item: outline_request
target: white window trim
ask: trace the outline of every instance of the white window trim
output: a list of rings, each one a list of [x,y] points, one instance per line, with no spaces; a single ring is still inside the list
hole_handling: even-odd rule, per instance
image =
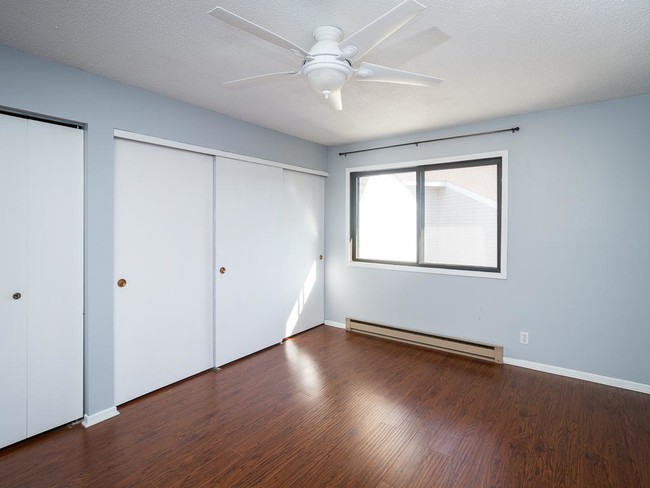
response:
[[[346,265],[348,266],[388,270],[449,275],[499,279],[507,279],[507,254],[508,202],[508,150],[480,153],[448,157],[386,164],[346,168],[345,199],[345,227]],[[476,160],[480,159],[497,158],[501,158],[502,171],[501,194],[501,254],[500,259],[501,267],[500,272],[490,272],[428,267],[378,263],[361,262],[352,260],[350,228],[350,179],[351,173],[369,171],[386,170]]]

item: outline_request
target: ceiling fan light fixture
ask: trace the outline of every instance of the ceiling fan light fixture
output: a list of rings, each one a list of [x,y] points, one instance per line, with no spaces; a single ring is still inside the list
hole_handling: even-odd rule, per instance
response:
[[[347,64],[338,62],[328,63],[330,62],[315,62],[311,65],[306,65],[303,70],[307,77],[308,82],[311,88],[318,93],[322,94],[326,99],[331,93],[339,91],[350,77],[352,73],[352,69]]]

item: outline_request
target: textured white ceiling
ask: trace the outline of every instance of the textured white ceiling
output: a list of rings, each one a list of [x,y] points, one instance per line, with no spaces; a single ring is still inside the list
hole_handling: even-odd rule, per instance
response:
[[[301,138],[327,145],[357,141],[620,97],[650,93],[650,0],[419,0],[429,8],[369,54],[365,61],[444,78],[442,85],[430,88],[370,83],[348,83],[343,90],[344,111],[334,113],[301,78],[253,86],[224,88],[221,82],[268,72],[298,69],[301,61],[290,53],[217,20],[205,12],[219,5],[275,32],[308,50],[313,43],[311,33],[318,25],[336,25],[349,35],[398,4],[400,0],[272,0],[243,2],[235,0],[74,0],[60,1],[16,0],[0,2],[0,43]]]

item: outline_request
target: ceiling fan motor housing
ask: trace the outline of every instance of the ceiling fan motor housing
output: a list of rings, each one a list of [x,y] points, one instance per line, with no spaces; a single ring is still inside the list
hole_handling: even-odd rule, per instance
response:
[[[316,42],[310,51],[302,70],[306,76],[312,89],[328,98],[330,94],[340,91],[343,86],[352,75],[353,70],[349,62],[345,58],[338,44],[342,38],[343,33],[339,28],[332,26],[321,26],[314,31],[313,35]]]

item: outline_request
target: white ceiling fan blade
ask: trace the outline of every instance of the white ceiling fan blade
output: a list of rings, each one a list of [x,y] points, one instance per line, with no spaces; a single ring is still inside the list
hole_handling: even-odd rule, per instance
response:
[[[342,109],[342,97],[341,92],[340,90],[329,94],[329,95],[327,99],[331,109],[337,111],[341,111]]]
[[[308,55],[307,51],[288,40],[260,26],[237,15],[220,7],[217,7],[207,13],[234,26],[266,41],[289,50],[300,56],[304,57]]]
[[[365,62],[364,61],[356,72],[356,81],[363,81],[381,82],[421,86],[434,86],[443,81],[442,79],[388,67]]]
[[[257,75],[240,79],[224,82],[223,85],[228,87],[232,87],[258,83],[263,82],[272,81],[278,79],[285,78],[288,76],[299,74],[299,72],[293,71],[288,71],[286,72],[280,72]]]
[[[339,43],[339,47],[350,60],[357,60],[363,57],[376,46],[420,13],[427,8],[414,0],[404,0],[404,1],[360,30],[351,35]]]

